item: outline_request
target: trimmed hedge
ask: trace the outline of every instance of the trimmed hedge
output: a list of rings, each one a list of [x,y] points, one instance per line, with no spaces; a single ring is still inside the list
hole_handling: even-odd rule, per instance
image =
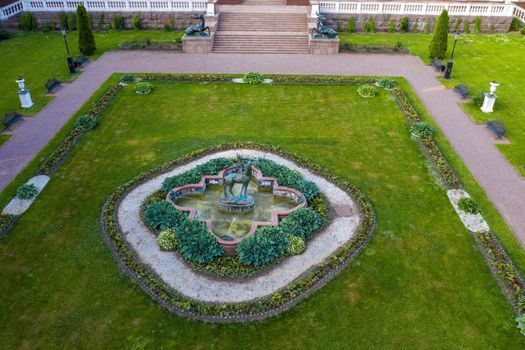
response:
[[[203,264],[209,263],[214,260],[214,258],[224,254],[224,250],[218,243],[215,237],[209,233],[206,226],[203,222],[196,220],[188,220],[184,219],[177,227],[176,234],[179,245],[179,250],[185,259]]]
[[[178,228],[182,224],[186,221],[186,215],[181,211],[175,208],[172,204],[165,200],[160,201],[147,205],[143,214],[143,219],[147,226],[148,226],[154,230],[162,230]]]
[[[258,229],[253,235],[246,238],[239,243],[237,247],[237,251],[240,261],[248,265],[252,265],[258,267],[269,265],[282,257],[286,252],[289,246],[288,235],[279,225],[277,226],[264,226]]]

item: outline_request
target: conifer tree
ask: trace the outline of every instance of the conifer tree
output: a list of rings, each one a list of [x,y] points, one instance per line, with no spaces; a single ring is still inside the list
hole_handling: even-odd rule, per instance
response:
[[[448,32],[450,24],[447,10],[443,10],[437,21],[434,31],[433,37],[429,47],[429,58],[436,58],[443,59],[447,50],[448,42]]]
[[[95,52],[96,48],[95,42],[92,30],[90,19],[84,6],[81,3],[77,8],[77,13],[78,36],[79,50],[82,54],[87,55],[91,55]]]

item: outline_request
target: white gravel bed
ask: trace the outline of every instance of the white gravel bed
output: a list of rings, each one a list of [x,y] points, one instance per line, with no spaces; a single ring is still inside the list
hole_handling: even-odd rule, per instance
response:
[[[470,198],[469,194],[463,190],[459,189],[452,189],[447,191],[447,195],[450,201],[456,212],[466,228],[472,232],[486,232],[490,230],[490,229],[487,223],[480,213],[474,214],[468,213],[458,208],[458,203],[461,198]]]
[[[353,237],[361,220],[357,212],[357,208],[351,197],[342,190],[322,177],[318,176],[290,161],[277,155],[260,151],[243,149],[223,151],[204,156],[189,163],[175,168],[142,184],[127,194],[117,209],[119,223],[126,239],[141,260],[171,287],[187,297],[205,302],[230,303],[245,302],[272,294],[292,282],[313,266],[322,262]],[[349,208],[348,215],[335,218],[326,229],[308,242],[307,248],[303,254],[287,258],[281,263],[267,273],[241,282],[235,281],[221,281],[198,274],[185,264],[176,253],[160,251],[154,236],[144,224],[140,216],[140,208],[145,199],[159,189],[165,178],[179,174],[211,159],[219,157],[235,157],[238,153],[244,156],[264,157],[301,172],[307,180],[315,182],[330,201],[331,205]]]
[[[232,82],[237,83],[244,84],[245,82],[243,78],[234,78],[233,77]],[[269,84],[273,82],[273,80],[271,79],[264,79],[262,83],[265,84]]]
[[[38,175],[28,180],[26,184],[31,184],[35,185],[39,192],[33,198],[29,199],[22,200],[15,196],[12,199],[3,210],[1,214],[8,215],[20,215],[26,211],[36,199],[40,193],[50,180],[50,177],[45,175]]]

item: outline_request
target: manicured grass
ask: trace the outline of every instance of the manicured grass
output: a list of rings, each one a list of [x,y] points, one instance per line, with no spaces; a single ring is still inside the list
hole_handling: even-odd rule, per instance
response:
[[[0,324],[0,348],[28,347],[33,348],[135,348],[145,345],[152,348],[344,348],[350,346],[357,348],[524,348],[525,340],[514,326],[514,316],[469,235],[456,216],[445,195],[428,172],[416,142],[410,139],[404,119],[390,95],[382,90],[375,99],[357,97],[355,86],[247,85],[224,83],[155,83],[155,91],[149,96],[136,96],[132,86],[127,87],[108,109],[100,125],[80,143],[34,204],[0,245]],[[236,140],[273,144],[312,160],[358,186],[373,203],[377,216],[377,228],[373,239],[360,256],[338,277],[295,308],[276,318],[246,325],[207,325],[179,318],[163,310],[120,272],[103,242],[98,223],[101,207],[107,197],[119,185],[144,171],[198,148]],[[480,191],[463,167],[458,172],[467,178],[467,190]],[[482,212],[494,210],[481,199]],[[452,150],[445,144],[445,154],[450,155]]]
[[[483,114],[478,107],[472,104],[466,104],[465,109],[475,121],[483,123],[491,119],[501,119],[507,127],[507,136],[513,144],[507,145],[497,145],[500,149],[521,174],[525,176],[525,118],[525,90],[523,86],[523,78],[525,74],[525,66],[522,61],[525,54],[525,36],[517,34],[481,35],[470,34],[460,36],[454,57],[452,80],[443,82],[446,86],[452,87],[460,83],[465,83],[471,87],[474,93],[479,92],[488,92],[489,82],[495,80],[499,82],[500,86],[497,91],[498,98],[496,102],[495,112],[491,114]],[[428,47],[432,36],[424,34],[391,34],[379,33],[377,34],[340,34],[341,43],[366,44],[393,44],[399,41],[405,44],[411,52],[420,56],[423,61],[428,62]],[[453,38],[449,35],[449,49],[448,58],[452,48]]]
[[[24,110],[24,114],[34,114],[42,108],[53,97],[43,96],[46,91],[44,84],[47,80],[54,77],[60,80],[71,80],[76,76],[69,73],[66,60],[66,50],[62,36],[57,32],[49,33],[20,33],[15,38],[0,42],[0,75],[2,79],[0,86],[0,114],[13,110],[21,110],[15,81],[19,75],[23,75],[26,81],[26,87],[31,90],[33,101],[36,105],[29,110]],[[182,33],[174,32],[148,31],[111,31],[109,32],[96,32],[95,36],[97,51],[90,59],[95,59],[108,50],[116,49],[121,42],[133,40],[143,40],[147,38],[157,41],[179,41]],[[69,32],[68,37],[69,47],[74,58],[79,54],[77,32]]]
[[[7,141],[11,136],[10,134],[0,134],[0,145],[1,145]]]

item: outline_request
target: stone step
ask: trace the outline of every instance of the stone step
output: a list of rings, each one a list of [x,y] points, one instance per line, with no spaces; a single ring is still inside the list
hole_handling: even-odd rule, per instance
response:
[[[282,32],[306,32],[308,28],[307,17],[305,14],[286,13],[276,13],[272,14],[264,13],[244,13],[226,12],[220,14],[217,29],[219,31],[229,31],[233,30],[240,31],[273,31],[278,30]]]
[[[256,33],[252,32],[222,32],[218,31],[214,37],[213,52],[220,52],[243,53],[309,53],[309,39],[307,34],[300,32],[293,33],[285,32],[260,32]]]

